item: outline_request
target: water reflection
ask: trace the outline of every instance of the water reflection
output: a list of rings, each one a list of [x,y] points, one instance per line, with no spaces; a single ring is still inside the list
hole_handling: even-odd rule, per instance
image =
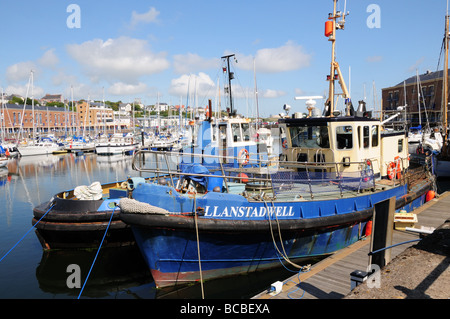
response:
[[[109,248],[102,248],[99,254],[82,294],[82,298],[104,298],[109,297],[121,292],[130,290],[131,288],[152,283],[152,278],[148,269],[137,247],[131,247]],[[55,250],[51,251],[43,251],[41,261],[36,269],[36,276],[39,286],[42,291],[56,295],[77,298],[81,289],[69,288],[67,284],[68,277],[74,272],[66,269],[68,266],[74,264],[79,266],[81,270],[81,287],[83,284],[96,254],[97,250]]]

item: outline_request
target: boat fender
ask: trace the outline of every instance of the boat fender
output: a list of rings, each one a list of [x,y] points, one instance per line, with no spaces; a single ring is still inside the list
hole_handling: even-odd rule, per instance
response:
[[[129,191],[133,191],[139,184],[145,183],[145,179],[141,177],[132,177],[127,180],[127,188]]]
[[[170,212],[166,210],[146,203],[140,202],[134,199],[122,198],[119,203],[119,207],[120,207],[122,213],[146,214],[161,214],[166,215]]]
[[[426,194],[426,202],[427,202],[435,198],[435,192],[433,190],[429,190]]]

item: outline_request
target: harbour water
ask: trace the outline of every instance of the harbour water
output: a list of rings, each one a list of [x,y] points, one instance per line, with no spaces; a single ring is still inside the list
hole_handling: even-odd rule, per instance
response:
[[[69,153],[64,155],[32,156],[10,161],[8,168],[0,172],[0,260],[0,299],[53,299],[78,298],[81,288],[70,288],[70,265],[78,265],[81,273],[81,285],[83,285],[98,250],[56,250],[44,252],[31,224],[32,211],[35,206],[50,199],[55,193],[82,185],[89,185],[96,181],[104,183],[125,179],[130,176],[139,176],[138,172],[132,170],[131,165],[132,156],[107,157],[90,154],[79,156]],[[201,288],[199,284],[175,290],[171,289],[167,290],[156,289],[150,273],[137,247],[131,248],[102,248],[98,256],[82,294],[81,298],[127,299],[182,298],[201,298]],[[207,282],[204,286],[205,298],[248,298],[265,289],[273,282],[290,277],[293,273],[282,268],[246,276],[240,276]]]
[[[132,156],[103,157],[92,154],[80,156],[70,153],[62,155],[34,156],[10,161],[7,169],[0,171],[0,257],[0,299],[77,299],[81,288],[70,288],[70,265],[78,265],[81,272],[81,285],[83,284],[98,250],[58,250],[44,252],[31,225],[33,207],[51,198],[55,193],[81,185],[89,185],[96,181],[104,183],[125,179],[130,176],[140,176],[131,167]],[[179,289],[157,289],[139,251],[135,246],[131,248],[102,248],[80,298],[123,299],[188,298],[196,299],[202,297],[200,283]],[[294,274],[281,266],[279,269],[244,276],[240,276],[208,281],[203,285],[205,298],[249,298],[266,289],[275,281],[282,281]],[[438,182],[438,194],[450,189],[450,181]]]

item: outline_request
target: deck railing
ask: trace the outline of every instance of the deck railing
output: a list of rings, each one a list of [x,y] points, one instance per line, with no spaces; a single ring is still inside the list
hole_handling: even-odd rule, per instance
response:
[[[142,150],[135,153],[132,164],[133,169],[142,172],[154,174],[157,178],[162,177],[170,181],[173,186],[184,177],[189,176],[208,179],[223,179],[223,186],[228,193],[230,183],[239,182],[246,183],[246,189],[260,190],[271,191],[274,197],[288,196],[297,199],[309,197],[313,200],[318,193],[336,193],[342,197],[349,192],[360,192],[367,189],[375,189],[375,177],[373,173],[373,168],[370,161],[362,162],[329,163],[323,162],[318,163],[277,161],[271,161],[266,158],[250,158],[244,161],[240,158],[229,156],[218,156],[212,155]],[[184,169],[190,165],[203,165],[208,170],[201,173],[192,172],[187,173]]]

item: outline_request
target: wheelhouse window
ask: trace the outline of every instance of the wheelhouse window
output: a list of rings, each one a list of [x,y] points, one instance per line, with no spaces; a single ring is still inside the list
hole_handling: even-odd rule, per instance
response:
[[[214,124],[213,123],[211,130],[212,128],[212,141],[216,141],[216,136],[218,132],[217,131],[216,125]]]
[[[370,136],[369,126],[364,126],[363,129],[363,142],[364,148],[369,148]]]
[[[250,129],[250,125],[247,123],[242,123],[242,129],[243,137],[244,141],[250,141],[250,136],[251,134]]]
[[[379,127],[377,125],[373,125],[372,128],[372,147],[377,147],[379,143],[378,135],[378,131]]]
[[[329,148],[329,141],[328,126],[308,126],[306,127],[290,127],[289,130],[291,138],[292,147],[313,148]]]
[[[399,139],[398,142],[398,153],[401,153],[403,150],[403,139]]]
[[[336,129],[336,134],[337,148],[340,149],[349,149],[353,148],[353,133],[352,126],[338,126]]]
[[[233,141],[236,142],[241,142],[242,140],[240,126],[238,123],[234,123],[231,125],[232,131]]]

